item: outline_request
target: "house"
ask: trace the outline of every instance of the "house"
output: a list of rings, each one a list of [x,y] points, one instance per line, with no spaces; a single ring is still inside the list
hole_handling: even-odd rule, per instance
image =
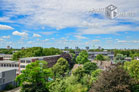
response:
[[[16,83],[15,81],[14,81],[16,77],[16,69],[7,68],[3,67],[1,67],[0,70],[0,91],[5,89],[6,86],[10,84],[14,85],[15,87]]]
[[[19,72],[19,62],[15,61],[5,60],[0,60],[0,68],[7,68],[12,69],[16,69],[16,73],[18,76]]]

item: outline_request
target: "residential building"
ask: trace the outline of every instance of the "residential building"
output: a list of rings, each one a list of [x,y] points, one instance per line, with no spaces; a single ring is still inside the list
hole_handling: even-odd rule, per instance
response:
[[[16,73],[18,76],[19,72],[19,62],[15,61],[6,60],[2,60],[1,62],[0,60],[0,68],[5,68],[12,69],[16,69]]]
[[[16,77],[16,69],[6,68],[2,67],[1,69],[0,67],[0,91],[4,90],[6,86],[10,84],[15,85],[16,85],[16,82],[14,81]]]
[[[133,59],[131,57],[127,57],[126,56],[125,61],[131,61]]]
[[[138,60],[139,60],[139,57],[136,57],[133,59]]]
[[[114,58],[114,53],[113,52],[103,51],[101,52],[88,52],[89,57],[87,58],[92,61],[93,60],[95,59],[98,54],[103,54],[101,55],[108,56],[112,62]]]
[[[0,54],[1,59],[4,60],[11,60],[12,58],[12,54]]]
[[[55,63],[56,65],[57,60],[61,57],[65,58],[69,63],[71,66],[71,57],[68,53],[64,53],[60,55],[43,56],[41,57],[30,57],[24,58],[20,58],[19,62],[20,64],[20,69],[19,70],[21,71],[25,69],[27,65],[31,63],[31,62],[35,62],[37,60],[43,60],[47,62],[48,63],[48,67],[52,67]]]

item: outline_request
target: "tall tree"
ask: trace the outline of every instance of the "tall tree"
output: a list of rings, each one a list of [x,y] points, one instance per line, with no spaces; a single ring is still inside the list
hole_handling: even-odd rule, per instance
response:
[[[98,54],[95,59],[98,61],[104,61],[105,59],[103,55],[102,54]]]
[[[57,77],[64,76],[67,71],[68,73],[69,68],[69,64],[67,60],[63,58],[59,58],[57,62],[52,68],[53,71],[55,76]]]
[[[132,77],[139,81],[139,61],[137,60],[133,60],[130,62],[126,62],[124,63],[124,67],[128,72],[131,76]]]
[[[115,58],[114,57],[114,62],[119,63],[124,63],[125,61],[126,56],[122,54],[117,54]]]
[[[22,88],[22,90],[20,91],[25,92],[49,92],[46,86],[48,81],[49,76],[50,77],[52,77],[53,74],[52,73],[51,69],[47,68],[47,63],[44,61],[37,61],[32,63],[28,65],[27,65],[25,70],[23,70],[21,74],[17,76],[16,80],[20,85]]]
[[[78,56],[77,55],[76,62],[79,64],[84,64],[85,62],[89,62],[88,58],[88,54],[87,51],[83,50],[83,52],[82,50]]]
[[[98,68],[96,64],[97,63],[87,62],[83,65],[83,67],[85,71],[85,73],[89,74],[93,73],[91,72],[94,71]]]
[[[98,78],[98,79],[93,85],[89,92],[130,92],[132,83],[131,80],[131,78],[128,74],[123,68],[119,66],[116,66],[108,70],[102,72]]]

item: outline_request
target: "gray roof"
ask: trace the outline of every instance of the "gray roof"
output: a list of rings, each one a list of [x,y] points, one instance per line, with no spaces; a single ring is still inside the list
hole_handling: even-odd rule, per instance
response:
[[[52,56],[48,56],[36,57],[32,57],[20,58],[20,60],[25,60],[38,59],[42,59],[48,57],[56,57],[61,55],[50,55]]]
[[[102,52],[88,52],[88,54],[113,54],[115,53],[104,51]]]
[[[0,67],[0,72],[13,70],[16,70],[16,68],[3,67]]]
[[[4,63],[13,64],[17,64],[20,63],[16,61],[4,60],[0,60],[0,63]]]

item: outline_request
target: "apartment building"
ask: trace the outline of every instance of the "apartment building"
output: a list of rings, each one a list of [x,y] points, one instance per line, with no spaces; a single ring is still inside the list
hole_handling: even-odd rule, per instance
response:
[[[0,60],[11,60],[12,58],[12,54],[0,54]]]
[[[88,52],[89,57],[87,58],[90,60],[94,60],[98,54],[103,54],[101,55],[108,56],[112,62],[113,58],[114,60],[114,53],[113,52],[103,51],[101,52]]]
[[[0,60],[0,68],[5,68],[12,69],[16,69],[16,73],[18,76],[19,72],[19,62],[15,61],[6,60],[2,60],[1,62]]]
[[[48,67],[52,67],[55,63],[56,65],[57,60],[61,57],[65,58],[69,63],[70,65],[71,63],[71,58],[72,58],[68,53],[64,53],[60,55],[43,56],[41,57],[30,57],[24,58],[20,58],[19,62],[20,64],[20,71],[24,70],[28,64],[32,63],[30,62],[35,62],[37,60],[43,60],[47,62],[48,63]]]
[[[14,81],[16,77],[16,69],[6,68],[1,67],[3,68],[1,68],[0,66],[0,91],[4,90],[6,86],[10,84],[15,85],[16,85],[16,82]]]

